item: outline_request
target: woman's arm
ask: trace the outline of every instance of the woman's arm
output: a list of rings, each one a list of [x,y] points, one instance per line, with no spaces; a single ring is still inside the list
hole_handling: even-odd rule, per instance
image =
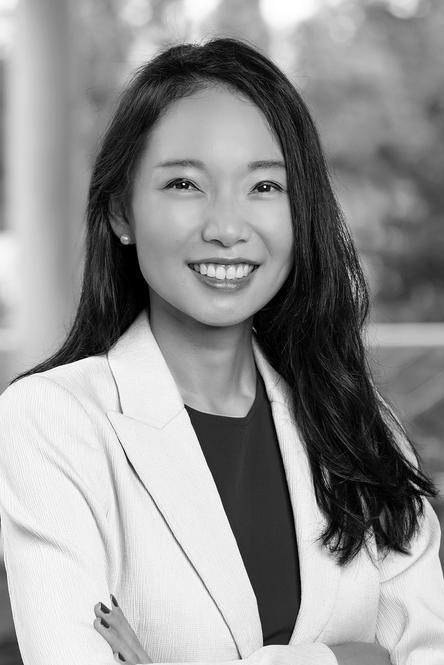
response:
[[[391,552],[380,564],[380,599],[377,626],[377,640],[390,652],[393,665],[442,665],[444,661],[444,578],[439,558],[440,528],[438,519],[429,502],[425,499],[425,508],[419,531],[411,544],[411,554],[407,555]]]
[[[439,521],[429,501],[424,498],[424,511],[417,534],[410,544],[410,554],[405,555],[395,552],[391,552],[380,560],[380,599],[376,634],[378,642],[389,651],[393,665],[442,665],[444,661],[444,578],[439,556],[441,533]],[[382,402],[398,423],[400,429],[394,428],[393,433],[397,443],[404,455],[413,465],[417,466],[416,458],[407,439],[404,435],[400,421],[385,400],[379,395]],[[389,419],[386,423],[391,426]]]
[[[34,375],[11,385],[0,397],[0,495],[1,527],[11,607],[18,641],[24,665],[109,665],[115,662],[109,648],[91,627],[91,608],[98,595],[105,596],[110,592],[107,577],[108,562],[104,540],[106,519],[107,487],[103,475],[105,464],[103,453],[97,444],[97,435],[87,413],[71,394],[52,380]]]
[[[129,665],[139,665],[153,663],[144,649],[113,595],[110,608],[100,601],[94,608],[95,616],[94,627],[110,646],[117,662],[125,662]],[[329,647],[336,658],[334,662],[338,665],[390,665],[391,662],[387,651],[378,644],[361,643],[350,643]],[[268,657],[273,664],[284,663],[288,665],[311,662],[321,663],[322,654],[314,652],[307,657],[311,660],[302,659],[301,650],[306,649],[306,645],[268,645],[278,647],[273,651],[267,650]],[[258,652],[254,653],[252,660],[258,657]],[[314,644],[313,647],[322,646]],[[241,661],[230,661],[236,663]]]

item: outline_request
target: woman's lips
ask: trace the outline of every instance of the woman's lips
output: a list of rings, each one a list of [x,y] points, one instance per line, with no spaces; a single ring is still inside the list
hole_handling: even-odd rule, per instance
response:
[[[203,275],[199,272],[189,265],[190,269],[202,283],[214,288],[227,291],[236,291],[248,284],[259,266],[255,266],[251,272],[246,277],[231,279],[218,279],[214,277],[210,277],[207,275]]]

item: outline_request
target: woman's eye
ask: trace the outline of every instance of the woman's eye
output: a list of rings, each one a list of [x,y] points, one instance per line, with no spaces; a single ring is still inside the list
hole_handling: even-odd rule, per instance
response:
[[[187,192],[192,191],[199,191],[198,187],[188,179],[175,179],[167,184],[164,189],[171,189],[177,191],[183,191]],[[265,194],[271,193],[274,191],[284,191],[282,186],[277,183],[272,182],[268,181],[264,181],[259,183],[254,187],[252,191],[257,191],[258,193]]]
[[[253,191],[255,190],[259,192],[260,193],[271,193],[273,190],[278,191],[283,191],[283,187],[278,184],[273,182],[266,181],[257,184],[253,189]]]
[[[173,189],[177,191],[192,191],[191,188],[197,190],[197,188],[191,181],[184,179],[177,179],[168,183],[165,187],[165,189]]]

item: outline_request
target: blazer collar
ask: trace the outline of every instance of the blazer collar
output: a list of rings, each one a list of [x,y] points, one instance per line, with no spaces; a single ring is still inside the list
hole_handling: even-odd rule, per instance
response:
[[[127,330],[117,341],[108,353],[108,361],[118,387],[122,412],[128,416],[159,428],[163,427],[184,409],[184,403],[178,388],[150,327],[149,318],[146,310],[142,310]],[[263,378],[269,400],[288,405],[291,393],[288,386],[284,380],[267,361],[254,334],[252,340],[254,356],[257,366]]]
[[[263,644],[262,629],[255,595],[215,484],[177,386],[151,330],[147,313],[144,309],[107,354],[108,362],[119,392],[121,412],[109,411],[107,415],[133,468],[159,508],[192,565],[200,576],[225,620],[235,640],[241,658],[245,658]],[[292,503],[298,547],[302,590],[300,610],[290,642],[315,641],[325,625],[332,610],[341,570],[327,550],[316,541],[325,525],[325,521],[317,506],[314,494],[308,460],[291,412],[291,392],[288,385],[269,363],[253,334],[252,343],[256,365],[262,376],[271,407]]]

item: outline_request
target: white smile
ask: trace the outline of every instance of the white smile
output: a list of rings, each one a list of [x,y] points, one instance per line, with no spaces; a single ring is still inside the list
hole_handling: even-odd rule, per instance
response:
[[[202,263],[199,264],[189,264],[189,267],[202,275],[223,281],[224,280],[232,280],[243,279],[249,275],[257,266],[245,263],[224,265],[226,264]]]

